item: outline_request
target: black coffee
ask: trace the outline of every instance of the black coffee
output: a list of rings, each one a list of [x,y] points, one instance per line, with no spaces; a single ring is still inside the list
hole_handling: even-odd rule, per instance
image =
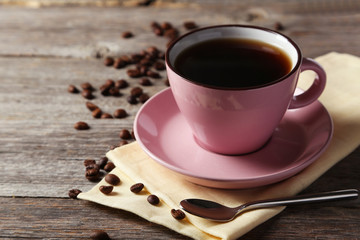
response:
[[[191,81],[216,87],[233,88],[244,88],[260,86],[275,81],[290,72],[292,67],[291,61],[287,54],[277,47],[258,41],[241,39],[228,38],[224,39],[218,39],[205,41],[194,45],[187,48],[180,53],[175,60],[174,67],[180,74]]]

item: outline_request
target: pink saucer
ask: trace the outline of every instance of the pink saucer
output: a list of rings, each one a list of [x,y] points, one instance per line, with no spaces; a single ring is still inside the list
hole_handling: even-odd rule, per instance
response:
[[[249,154],[232,156],[213,153],[201,148],[195,141],[189,127],[180,113],[174,99],[170,87],[160,92],[144,104],[137,114],[134,125],[136,139],[145,152],[154,160],[169,169],[178,173],[190,181],[197,184],[210,187],[230,189],[248,188],[261,186],[281,181],[294,175],[302,170],[316,160],[329,144],[333,131],[333,125],[330,115],[321,103],[317,101],[306,107],[293,110],[288,110],[272,137],[264,147],[257,151]]]

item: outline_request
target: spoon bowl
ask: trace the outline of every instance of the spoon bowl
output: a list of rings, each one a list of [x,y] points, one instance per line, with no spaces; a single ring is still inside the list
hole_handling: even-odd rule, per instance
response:
[[[359,195],[358,189],[346,189],[348,190],[343,190],[319,193],[315,194],[309,194],[296,196],[292,197],[278,198],[249,202],[241,205],[237,207],[228,207],[218,203],[209,200],[199,199],[185,199],[180,202],[180,207],[191,214],[204,218],[215,221],[219,221],[224,222],[232,220],[239,214],[246,211],[254,209],[262,208],[266,208],[278,206],[285,206],[302,204],[309,203],[322,202],[344,200],[357,199]]]

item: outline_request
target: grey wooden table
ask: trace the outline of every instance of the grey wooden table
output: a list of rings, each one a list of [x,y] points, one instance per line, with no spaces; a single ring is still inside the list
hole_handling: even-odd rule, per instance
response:
[[[277,1],[273,0],[259,1],[149,1],[150,5],[142,6],[145,1],[82,1],[82,5],[75,1],[49,1],[34,1],[0,1],[0,167],[1,171],[0,186],[0,239],[67,239],[88,238],[93,229],[104,229],[114,239],[185,239],[185,237],[166,228],[147,221],[131,213],[102,206],[84,201],[69,199],[67,195],[70,189],[75,187],[87,192],[94,184],[84,177],[83,159],[101,159],[111,145],[117,145],[120,141],[118,134],[121,129],[131,130],[135,115],[142,103],[131,105],[127,101],[131,88],[139,86],[139,80],[128,78],[126,70],[103,66],[104,56],[117,56],[136,53],[153,45],[165,52],[168,38],[155,36],[150,27],[151,21],[169,22],[181,33],[187,32],[182,23],[192,20],[200,26],[229,23],[253,24],[276,29],[279,23],[284,27],[280,30],[294,39],[301,47],[305,56],[315,57],[331,51],[345,52],[360,56],[360,1]],[[242,239],[360,239],[360,205],[358,201],[347,204],[336,203],[290,208],[245,235]],[[360,147],[353,152],[305,190],[306,193],[347,188],[359,188],[360,165]],[[96,88],[92,102],[111,114],[118,108],[125,108],[129,116],[123,119],[94,119],[85,106],[86,100],[79,94],[67,93],[68,84],[79,86],[88,81]],[[130,86],[122,91],[123,97],[103,97],[98,89],[108,79],[118,80],[122,78],[128,80]],[[141,86],[150,97],[165,87],[166,73],[160,70],[161,79],[151,79],[153,86]],[[86,121],[92,129],[85,131],[77,131],[72,127],[76,121]],[[128,39],[122,38],[123,31],[131,31],[135,36]]]

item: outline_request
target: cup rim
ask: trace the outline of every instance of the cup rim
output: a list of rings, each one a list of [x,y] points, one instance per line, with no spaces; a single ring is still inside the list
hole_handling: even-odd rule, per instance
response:
[[[282,81],[286,79],[291,75],[295,73],[299,68],[301,64],[302,58],[302,54],[301,50],[294,40],[287,36],[277,31],[267,28],[259,26],[250,25],[232,24],[225,24],[221,25],[213,25],[196,29],[188,32],[182,35],[176,39],[171,42],[166,51],[165,56],[165,62],[168,67],[176,74],[181,77],[188,82],[192,84],[212,89],[227,90],[246,90],[257,89],[273,85]],[[187,36],[197,32],[213,28],[222,28],[225,27],[234,27],[247,28],[256,29],[269,32],[273,34],[279,35],[285,38],[295,49],[297,53],[297,61],[295,65],[290,72],[280,78],[265,84],[247,87],[222,87],[205,84],[192,81],[189,80],[184,76],[178,72],[170,62],[170,52],[176,43]]]

